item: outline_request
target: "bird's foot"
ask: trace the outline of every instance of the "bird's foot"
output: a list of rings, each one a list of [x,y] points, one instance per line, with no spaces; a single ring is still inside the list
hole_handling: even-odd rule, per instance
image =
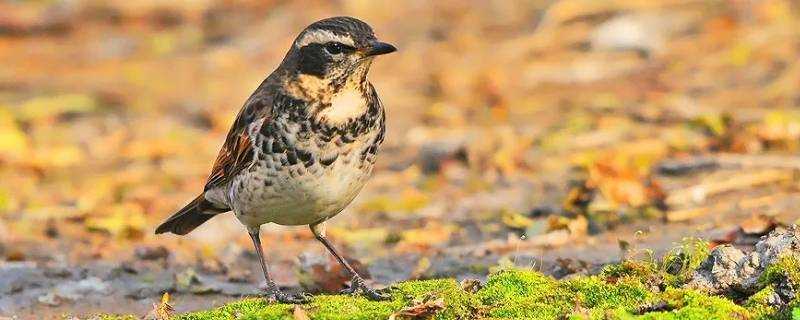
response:
[[[311,296],[305,293],[297,295],[289,294],[286,293],[277,288],[268,288],[263,296],[270,303],[274,302],[290,304],[304,304],[310,302],[310,298]]]
[[[349,288],[339,291],[343,294],[360,294],[367,298],[368,300],[377,301],[387,300],[391,297],[388,293],[384,293],[374,289],[367,286],[365,280],[359,276],[354,276],[352,280]]]

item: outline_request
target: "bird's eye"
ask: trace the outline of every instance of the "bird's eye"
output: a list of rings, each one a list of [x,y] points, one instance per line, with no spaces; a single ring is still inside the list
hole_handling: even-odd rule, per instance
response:
[[[329,42],[324,45],[325,50],[330,54],[333,55],[342,53],[347,51],[351,51],[355,49],[354,48],[350,46],[337,42]]]

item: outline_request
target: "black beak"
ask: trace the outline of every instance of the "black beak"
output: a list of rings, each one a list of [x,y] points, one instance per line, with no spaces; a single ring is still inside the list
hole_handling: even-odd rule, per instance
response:
[[[382,42],[372,42],[370,47],[365,50],[365,56],[374,56],[386,54],[391,53],[397,51],[397,48],[390,44]]]

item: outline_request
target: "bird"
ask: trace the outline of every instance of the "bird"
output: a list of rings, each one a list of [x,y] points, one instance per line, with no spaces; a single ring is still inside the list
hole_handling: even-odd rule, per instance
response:
[[[348,206],[365,184],[373,169],[377,153],[385,135],[385,109],[367,74],[375,57],[397,51],[395,46],[378,40],[371,26],[357,18],[341,16],[322,19],[311,24],[298,34],[281,63],[257,88],[245,102],[228,133],[209,174],[203,192],[156,228],[156,234],[171,232],[178,235],[185,235],[213,217],[231,211],[245,227],[254,245],[266,282],[265,297],[271,301],[290,303],[308,302],[308,295],[293,295],[282,292],[272,278],[263,251],[260,235],[260,226],[271,223],[287,226],[308,226],[315,237],[352,276],[349,287],[343,293],[360,294],[371,300],[384,300],[387,295],[370,287],[326,237],[325,223]]]

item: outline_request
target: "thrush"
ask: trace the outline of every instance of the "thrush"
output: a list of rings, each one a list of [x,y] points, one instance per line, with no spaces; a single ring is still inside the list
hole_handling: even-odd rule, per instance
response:
[[[231,211],[246,228],[252,240],[266,280],[266,296],[271,300],[290,303],[305,302],[305,296],[294,296],[282,292],[271,277],[260,240],[260,226],[269,223],[290,226],[308,225],[315,236],[352,276],[351,285],[345,292],[360,293],[376,301],[385,297],[367,285],[365,281],[337,251],[325,235],[325,222],[342,211],[361,190],[371,173],[385,133],[385,111],[375,89],[366,77],[374,57],[396,51],[395,46],[378,41],[371,27],[363,21],[350,17],[333,17],[314,22],[298,35],[282,62],[258,87],[246,101],[233,124],[217,157],[202,193],[156,228],[156,234],[170,232],[183,236],[218,214]]]

